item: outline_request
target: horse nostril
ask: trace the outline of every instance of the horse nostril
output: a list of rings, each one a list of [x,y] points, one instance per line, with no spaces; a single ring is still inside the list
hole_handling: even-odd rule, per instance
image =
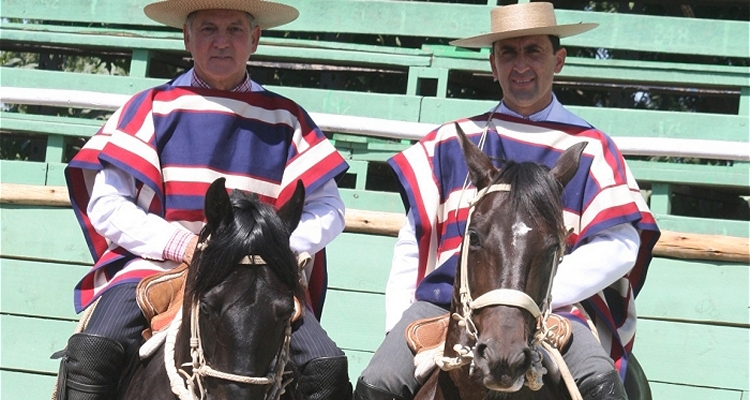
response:
[[[486,358],[486,354],[485,353],[487,349],[487,345],[481,342],[476,345],[475,349],[475,353],[474,355],[475,357]]]

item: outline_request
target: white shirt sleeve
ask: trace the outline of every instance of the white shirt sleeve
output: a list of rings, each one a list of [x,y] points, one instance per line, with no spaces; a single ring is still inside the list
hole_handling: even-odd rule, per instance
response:
[[[588,298],[607,287],[622,277],[632,269],[636,261],[640,245],[640,237],[635,227],[629,223],[624,223],[606,229],[598,233],[565,257],[559,265],[556,275],[553,280],[552,295],[552,308],[554,309],[576,303]]]
[[[159,216],[148,213],[136,204],[136,195],[135,182],[133,177],[115,166],[106,165],[95,177],[90,201],[87,208],[87,212],[92,225],[99,234],[134,254],[144,258],[156,260],[163,260],[164,250],[172,237],[179,231],[188,231],[176,224],[171,224]]]
[[[385,292],[386,312],[386,332],[390,331],[396,323],[400,320],[403,313],[414,301],[418,274],[418,247],[416,239],[414,218],[410,210],[407,214],[406,220],[399,232],[393,255],[391,268]]]

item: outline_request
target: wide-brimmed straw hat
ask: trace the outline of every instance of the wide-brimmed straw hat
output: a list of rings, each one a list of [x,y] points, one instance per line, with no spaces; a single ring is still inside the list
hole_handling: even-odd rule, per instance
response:
[[[280,26],[293,21],[299,16],[298,10],[292,6],[263,0],[163,0],[148,4],[144,8],[144,13],[153,20],[166,25],[181,29],[190,13],[201,10],[216,9],[224,9],[242,11],[251,14],[258,25],[263,29],[268,29]]]
[[[545,2],[530,2],[497,7],[491,10],[491,32],[453,41],[448,44],[461,47],[474,48],[491,47],[494,42],[500,40],[525,36],[540,35],[553,35],[561,38],[582,33],[595,28],[600,24],[594,23],[582,23],[562,25],[557,25],[553,4]]]

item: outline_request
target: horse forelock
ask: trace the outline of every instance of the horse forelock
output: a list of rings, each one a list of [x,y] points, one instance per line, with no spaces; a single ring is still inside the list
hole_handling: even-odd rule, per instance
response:
[[[284,285],[291,289],[297,295],[303,293],[299,280],[296,260],[289,246],[289,233],[285,225],[275,213],[272,206],[262,203],[255,197],[239,192],[233,192],[230,197],[232,214],[217,227],[206,226],[201,234],[201,241],[210,236],[205,247],[194,261],[194,265],[191,269],[195,278],[190,280],[188,290],[194,298],[199,297],[226,279],[228,275],[234,271],[245,256],[257,255],[263,258],[270,269]]]
[[[507,161],[495,179],[495,183],[505,183],[510,184],[510,203],[512,212],[523,213],[536,226],[548,226],[555,235],[558,242],[564,243],[566,234],[562,212],[559,185],[545,166],[531,162],[518,163],[513,161]],[[533,227],[527,227],[523,229],[533,229]]]

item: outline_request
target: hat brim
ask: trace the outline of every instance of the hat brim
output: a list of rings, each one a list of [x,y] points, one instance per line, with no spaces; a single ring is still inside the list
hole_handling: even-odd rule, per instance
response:
[[[449,44],[457,47],[478,48],[491,47],[493,43],[499,40],[526,36],[541,35],[550,35],[562,38],[586,32],[599,26],[599,23],[576,23],[578,24],[559,25],[548,27],[540,27],[500,32],[494,32],[451,41]]]
[[[268,29],[280,26],[294,21],[299,15],[299,10],[289,5],[262,0],[251,1],[245,0],[167,0],[151,3],[144,7],[144,12],[150,19],[168,26],[181,29],[190,13],[201,10],[214,9],[224,9],[242,11],[251,14],[261,29]]]

